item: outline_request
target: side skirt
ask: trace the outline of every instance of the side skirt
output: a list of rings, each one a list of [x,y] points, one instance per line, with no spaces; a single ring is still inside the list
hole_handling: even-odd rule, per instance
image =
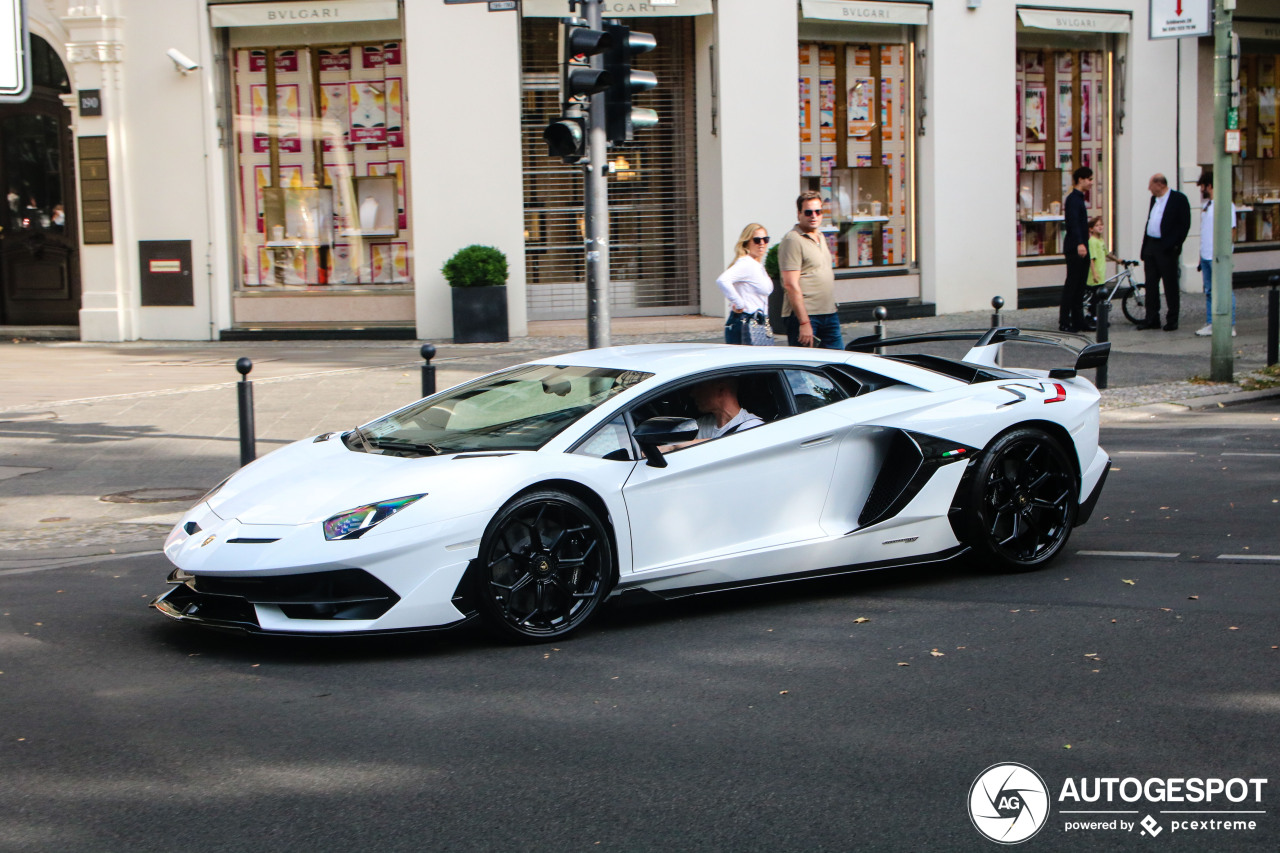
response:
[[[924,555],[850,566],[841,566],[782,575],[673,589],[655,590],[646,589],[641,582],[631,586],[620,585],[615,591],[615,596],[633,592],[644,592],[665,600],[671,600],[736,589],[742,589],[852,574],[868,571],[945,562],[962,554],[968,550],[968,545],[960,545],[943,551]]]

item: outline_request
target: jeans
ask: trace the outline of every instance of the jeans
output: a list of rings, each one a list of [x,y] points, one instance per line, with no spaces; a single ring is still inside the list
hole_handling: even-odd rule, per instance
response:
[[[745,312],[735,312],[731,310],[725,324],[724,328],[725,344],[742,344],[743,320],[749,315]]]
[[[844,350],[844,343],[838,313],[810,315],[809,319],[816,346],[829,349]],[[799,346],[799,324],[794,314],[785,318],[788,346]]]
[[[1206,324],[1212,324],[1212,259],[1202,259],[1200,261],[1206,305]],[[1232,294],[1232,324],[1234,327],[1236,320],[1236,297],[1233,289]]]

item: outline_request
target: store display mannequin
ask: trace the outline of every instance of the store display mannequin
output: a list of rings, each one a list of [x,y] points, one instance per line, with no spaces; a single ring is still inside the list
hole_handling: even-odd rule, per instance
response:
[[[372,195],[368,195],[360,205],[359,210],[359,216],[360,226],[362,231],[371,231],[375,230],[378,217],[379,207],[379,203]]]

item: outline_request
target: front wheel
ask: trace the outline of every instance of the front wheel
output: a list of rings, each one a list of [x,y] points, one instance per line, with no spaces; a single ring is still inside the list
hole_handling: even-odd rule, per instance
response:
[[[1059,442],[1041,430],[1021,427],[998,437],[983,454],[969,483],[966,504],[968,543],[978,555],[1004,571],[1027,571],[1040,567],[1062,550],[1068,540],[1076,514],[1078,488],[1073,465]]]
[[[506,638],[524,642],[540,642],[565,636],[587,622],[606,595],[613,577],[614,565],[610,537],[604,525],[588,505],[569,493],[547,490],[529,493],[512,500],[495,515],[482,539],[474,581],[480,610],[488,627]]]
[[[1143,285],[1135,285],[1131,294],[1124,297],[1121,304],[1123,314],[1130,322],[1140,326],[1147,322],[1147,313],[1145,305],[1145,297]]]

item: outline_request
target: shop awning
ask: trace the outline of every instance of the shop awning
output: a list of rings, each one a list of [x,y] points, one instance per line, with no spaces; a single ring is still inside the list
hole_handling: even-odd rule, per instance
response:
[[[1129,15],[1086,11],[1018,8],[1017,13],[1022,24],[1030,28],[1076,32],[1130,33],[1131,28],[1131,20]]]
[[[831,20],[863,24],[927,25],[930,5],[924,3],[874,2],[867,0],[802,0],[802,15],[808,19]]]
[[[712,0],[605,0],[601,14],[606,18],[634,18],[691,16],[713,14]],[[561,18],[570,15],[568,0],[521,0],[522,17]]]
[[[315,2],[284,0],[284,2],[248,3],[222,3],[209,5],[211,22],[214,27],[241,27],[286,26],[326,24],[345,24],[360,21],[395,20],[400,16],[396,0],[326,0]]]

